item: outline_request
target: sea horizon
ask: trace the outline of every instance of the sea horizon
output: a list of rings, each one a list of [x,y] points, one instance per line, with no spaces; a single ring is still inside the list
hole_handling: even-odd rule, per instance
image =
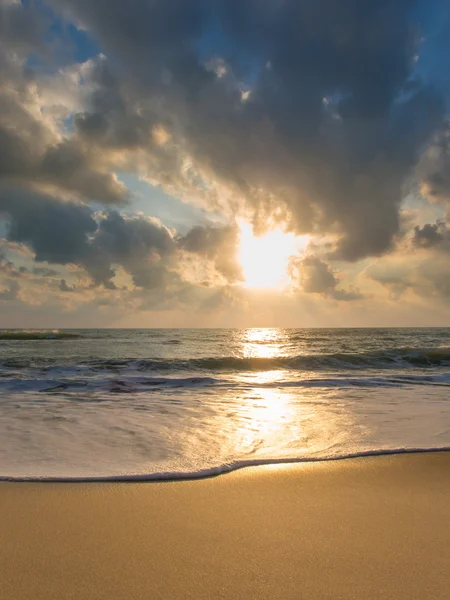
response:
[[[391,326],[387,325],[367,326],[356,326],[352,325],[344,326],[307,326],[299,327],[293,326],[289,327],[279,326],[217,326],[177,327],[114,327],[110,326],[96,327],[62,327],[50,326],[11,327],[0,327],[0,331],[39,331],[80,330],[119,330],[132,331],[165,330],[233,330],[270,329],[293,330],[369,330],[390,329],[395,330],[399,329],[418,330],[428,329],[432,330],[441,329],[450,329],[450,325],[413,325]]]

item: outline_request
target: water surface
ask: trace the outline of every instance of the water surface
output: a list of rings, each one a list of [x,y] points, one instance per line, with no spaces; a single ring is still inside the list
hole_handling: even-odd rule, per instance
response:
[[[193,474],[225,469],[241,464],[279,460],[337,458],[351,454],[408,449],[440,448],[450,446],[450,329],[316,329],[102,330],[28,331],[6,330],[0,331],[0,476],[14,478],[144,476]]]

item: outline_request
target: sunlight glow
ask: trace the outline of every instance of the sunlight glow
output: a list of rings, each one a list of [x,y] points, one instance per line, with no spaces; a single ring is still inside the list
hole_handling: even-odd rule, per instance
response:
[[[275,328],[253,328],[244,330],[240,333],[241,353],[244,358],[270,358],[283,356],[287,352],[282,343],[286,341],[283,331]]]
[[[304,456],[312,457],[326,453],[332,454],[337,438],[339,447],[346,446],[351,447],[353,436],[358,436],[354,415],[341,407],[338,411],[334,402],[330,402],[330,391],[314,387],[299,387],[299,382],[311,378],[311,372],[285,369],[273,359],[273,370],[268,370],[273,358],[291,355],[288,344],[291,337],[287,330],[272,328],[249,328],[235,331],[235,342],[242,344],[237,356],[253,360],[251,368],[236,375],[236,379],[241,385],[242,392],[233,395],[227,399],[227,413],[222,423],[218,422],[217,428],[226,432],[232,449],[243,457],[262,458],[273,455],[290,459],[294,448]],[[295,391],[291,392],[289,383],[293,384]],[[324,402],[323,394],[328,396]],[[337,392],[334,397],[340,398]]]
[[[276,229],[259,238],[254,235],[250,224],[246,222],[240,222],[241,237],[239,255],[239,259],[242,266],[245,279],[245,286],[255,288],[276,288],[288,283],[288,277],[286,271],[290,256],[305,248],[309,240],[308,236],[297,237],[292,234],[284,233],[280,229]]]

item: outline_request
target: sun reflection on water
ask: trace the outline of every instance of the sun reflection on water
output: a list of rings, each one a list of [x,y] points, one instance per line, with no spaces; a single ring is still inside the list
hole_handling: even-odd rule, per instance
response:
[[[257,383],[234,398],[234,415],[224,428],[228,431],[228,443],[243,457],[263,457],[267,456],[288,457],[299,454],[305,457],[326,454],[333,455],[334,447],[349,443],[356,433],[354,420],[351,414],[339,406],[330,407],[330,398],[322,396],[327,393],[320,390],[303,390],[299,388],[289,392],[275,387],[261,387]]]
[[[247,413],[253,422],[258,424],[257,429],[262,432],[277,428],[282,422],[288,420],[292,413],[291,395],[287,394],[280,395],[277,390],[264,388],[255,388],[252,397],[248,399],[252,401],[247,406]]]
[[[294,384],[308,377],[307,373],[296,370],[277,368],[274,361],[274,368],[268,370],[268,363],[255,364],[252,370],[235,374],[234,379],[239,385],[241,391],[233,399],[227,398],[227,405],[233,407],[231,419],[224,428],[228,431],[229,443],[244,456],[284,455],[290,457],[294,451],[305,456],[312,456],[330,449],[330,454],[335,443],[341,443],[348,438],[352,422],[351,416],[346,412],[341,411],[338,404],[330,404],[329,391],[318,389],[308,389]],[[287,355],[287,332],[281,329],[247,329],[239,331],[240,356],[247,358],[257,358],[273,359]],[[286,381],[293,387],[285,388]]]
[[[291,395],[286,393],[281,394],[277,387],[265,387],[285,379],[285,372],[280,369],[272,369],[243,373],[238,376],[240,383],[248,385],[248,392],[243,398],[242,415],[248,427],[246,438],[248,442],[256,434],[264,437],[274,435],[277,429],[281,430],[292,417],[293,404]],[[241,331],[242,355],[246,357],[257,358],[275,358],[283,354],[283,333],[281,329],[258,328]]]
[[[342,426],[347,416],[330,413],[325,405],[311,397],[310,390],[306,393],[287,392],[276,388],[260,388],[256,386],[236,400],[242,405],[232,426],[234,433],[230,440],[234,438],[233,446],[243,457],[263,457],[267,456],[290,457],[294,455],[313,456],[331,447],[341,435],[346,436],[347,428]]]
[[[240,339],[237,340],[241,345],[240,354],[246,358],[274,358],[278,356],[286,355],[285,340],[285,335],[283,330],[279,329],[260,328],[258,329],[246,329],[239,332]]]

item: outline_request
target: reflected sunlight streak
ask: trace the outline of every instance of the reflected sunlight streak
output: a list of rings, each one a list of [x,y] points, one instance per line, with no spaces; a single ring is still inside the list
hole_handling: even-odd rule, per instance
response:
[[[240,374],[236,379],[246,387],[246,392],[234,399],[236,411],[234,415],[231,439],[236,439],[233,447],[239,448],[243,455],[262,456],[266,453],[275,453],[279,456],[291,457],[291,448],[295,448],[296,453],[301,448],[304,456],[313,456],[328,450],[333,454],[333,446],[341,440],[341,444],[349,438],[349,433],[354,427],[352,416],[346,411],[342,411],[340,405],[329,402],[330,393],[324,390],[314,389],[298,389],[294,392],[278,387],[278,382],[295,381],[308,377],[304,372],[277,369],[275,365],[271,370],[257,368],[253,371]],[[248,358],[274,358],[285,355],[287,338],[285,331],[281,329],[257,328],[240,330],[241,355]],[[323,402],[323,393],[329,397]]]
[[[258,329],[248,329],[243,332],[241,341],[242,345],[241,353],[243,357],[250,358],[274,358],[285,354],[283,342],[284,338],[280,329],[260,328]]]

